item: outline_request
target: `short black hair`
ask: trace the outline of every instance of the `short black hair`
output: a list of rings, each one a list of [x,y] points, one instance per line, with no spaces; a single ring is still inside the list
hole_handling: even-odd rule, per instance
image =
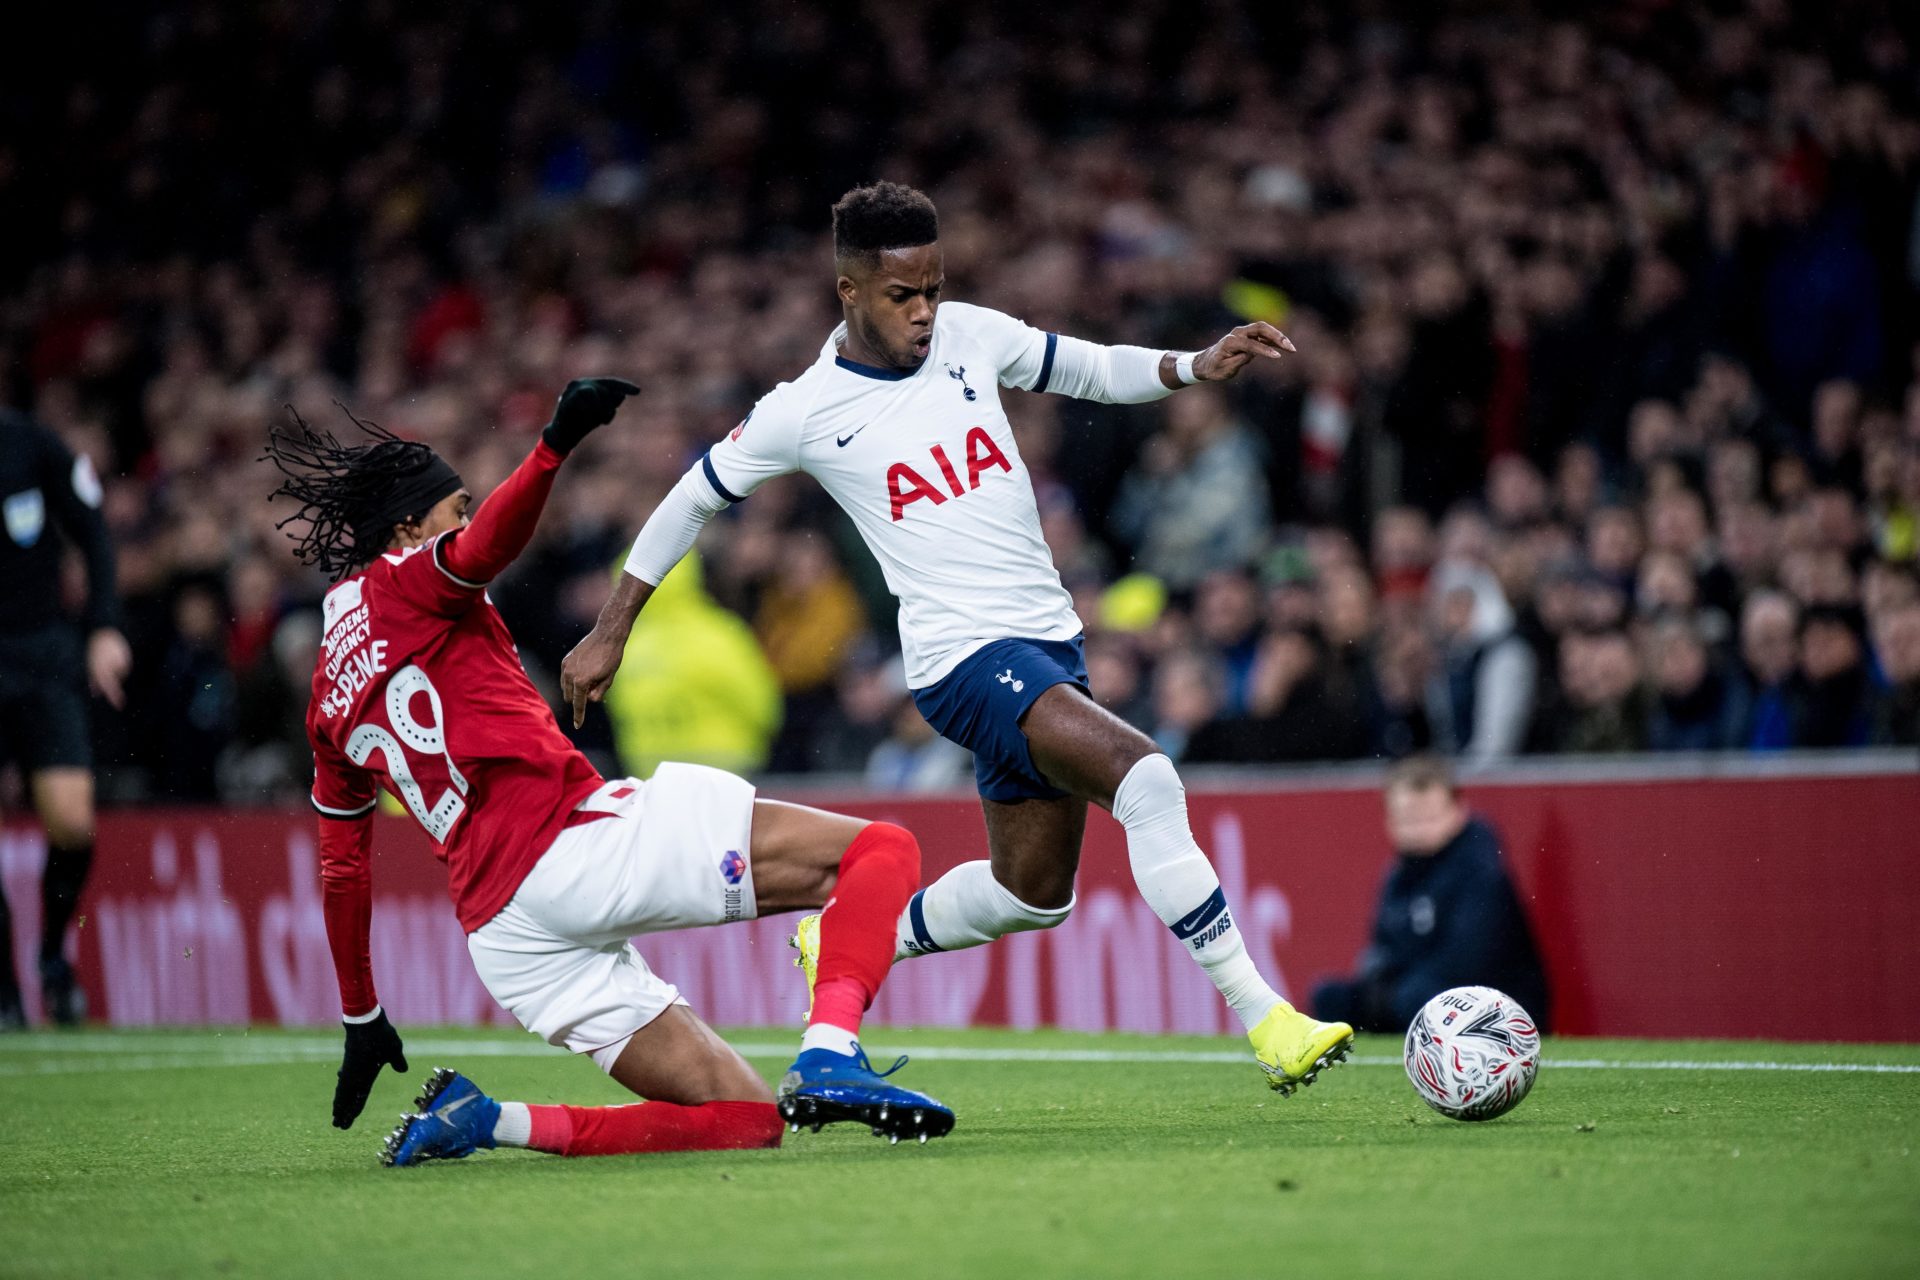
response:
[[[1811,627],[1826,625],[1843,628],[1851,634],[1856,641],[1863,641],[1866,629],[1864,614],[1858,606],[1831,602],[1818,602],[1807,605],[1801,616],[1799,630],[1803,637]]]
[[[832,216],[836,262],[859,261],[866,266],[876,265],[882,251],[932,244],[938,237],[938,214],[930,198],[915,188],[885,180],[850,190],[833,205]]]

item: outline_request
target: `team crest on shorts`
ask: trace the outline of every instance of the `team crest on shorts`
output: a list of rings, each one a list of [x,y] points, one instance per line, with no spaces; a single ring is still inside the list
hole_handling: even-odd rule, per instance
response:
[[[748,863],[739,850],[728,850],[720,861],[720,870],[723,877],[729,885],[739,885],[744,875]]]

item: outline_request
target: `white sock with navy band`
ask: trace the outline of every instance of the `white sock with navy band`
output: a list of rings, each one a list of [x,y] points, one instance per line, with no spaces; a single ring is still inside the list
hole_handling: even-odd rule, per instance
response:
[[[1249,1031],[1282,999],[1255,967],[1230,912],[1217,875],[1193,837],[1188,820],[1184,788],[1168,756],[1156,753],[1137,761],[1116,790],[1112,813],[1125,829],[1132,872],[1141,895],[1205,971]]]
[[[970,948],[990,942],[1006,934],[1053,927],[1068,918],[1074,903],[1052,909],[1035,908],[1021,901],[994,879],[989,861],[980,860],[963,863],[912,896],[897,926],[896,958]]]

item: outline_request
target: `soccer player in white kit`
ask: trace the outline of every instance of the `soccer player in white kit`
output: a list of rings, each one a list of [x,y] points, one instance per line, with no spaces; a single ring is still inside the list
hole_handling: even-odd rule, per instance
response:
[[[884,182],[850,191],[833,208],[838,293],[845,317],[810,368],[763,396],[746,419],[690,469],[647,521],[593,630],[564,660],[561,684],[577,721],[611,684],[634,620],[654,588],[690,548],[707,520],[774,477],[801,471],[817,479],[854,521],[897,599],[908,683],[923,714],[938,731],[974,752],[991,857],[962,865],[915,895],[899,921],[898,957],[978,946],[1009,933],[1056,926],[1068,917],[1089,800],[1109,809],[1124,828],[1137,887],[1241,1018],[1270,1087],[1287,1094],[1349,1051],[1353,1032],[1345,1023],[1321,1023],[1291,1008],[1256,970],[1216,875],[1191,833],[1181,779],[1152,741],[1088,697],[1080,625],[1043,540],[1034,493],[996,389],[1005,386],[1113,403],[1154,402],[1191,383],[1230,380],[1255,359],[1280,359],[1293,343],[1264,322],[1240,326],[1201,353],[1100,345],[1041,331],[984,306],[942,301],[944,275],[934,204],[918,190]]]

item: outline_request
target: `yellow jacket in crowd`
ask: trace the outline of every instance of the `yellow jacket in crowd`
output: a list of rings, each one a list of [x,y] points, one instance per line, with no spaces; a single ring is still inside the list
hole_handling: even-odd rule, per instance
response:
[[[746,774],[763,766],[784,711],[779,683],[747,623],[717,604],[705,591],[698,552],[689,554],[665,578],[641,612],[631,632],[621,666],[607,694],[605,703],[623,766],[644,779],[666,760],[704,764]]]

